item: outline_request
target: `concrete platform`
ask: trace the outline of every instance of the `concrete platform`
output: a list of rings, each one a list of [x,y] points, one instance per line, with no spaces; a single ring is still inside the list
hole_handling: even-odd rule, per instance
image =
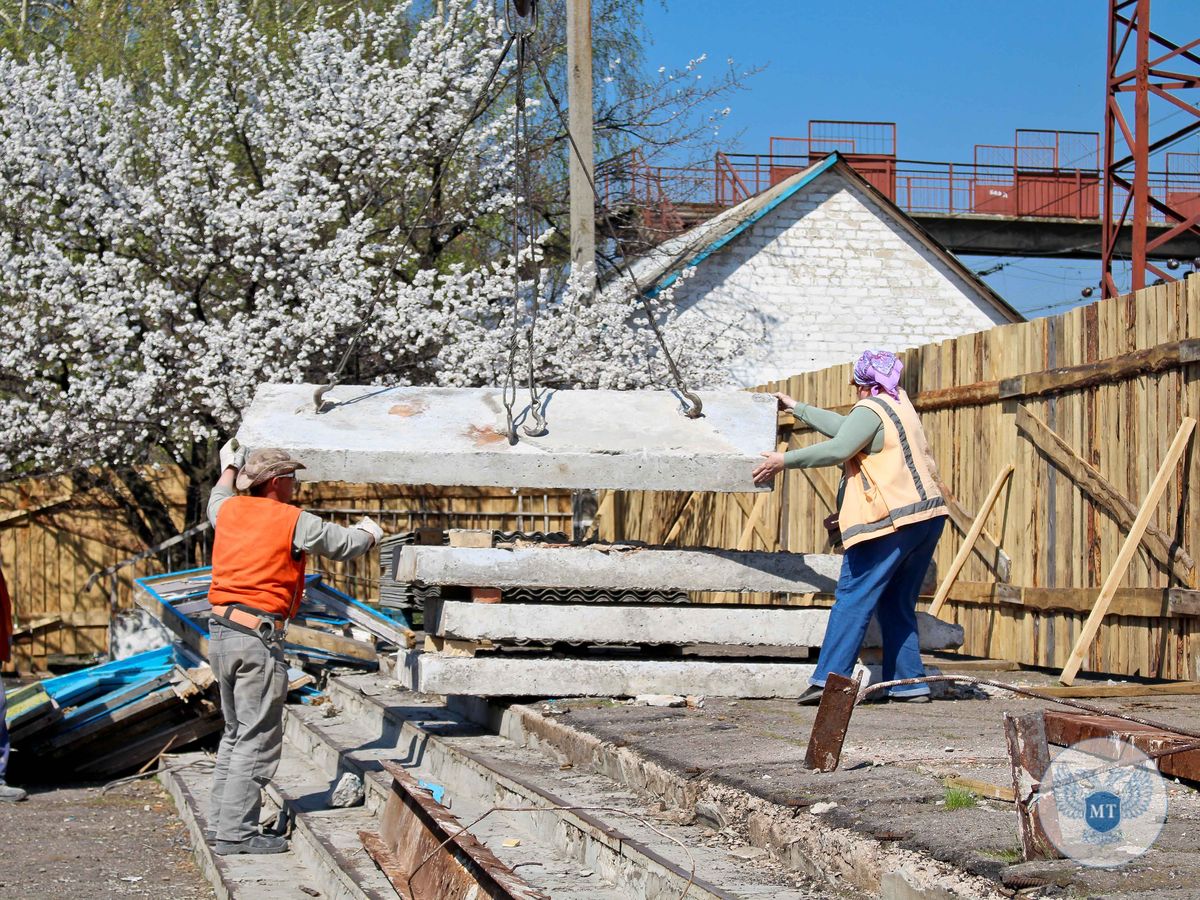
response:
[[[1102,897],[1117,900],[1194,900],[1200,880],[1200,793],[1186,783],[1168,782],[1169,808],[1163,831],[1149,852],[1112,868],[1087,867],[1066,859],[1021,863],[1016,811],[1011,803],[979,797],[959,809],[947,804],[947,779],[965,779],[1012,789],[1002,716],[1055,708],[1034,700],[997,692],[985,695],[956,689],[954,699],[926,704],[863,704],[853,714],[838,771],[816,774],[802,765],[816,710],[780,700],[738,701],[709,698],[702,709],[671,709],[580,700],[552,704],[553,715],[540,714],[538,705],[492,704],[495,724],[512,740],[557,751],[578,770],[617,774],[628,787],[662,800],[668,814],[693,815],[717,836],[733,830],[745,841],[793,867],[826,875],[830,897],[845,889],[853,896],[977,900],[1007,897]],[[1183,695],[1093,700],[1099,705],[1193,729],[1200,727],[1200,697]],[[1037,688],[1057,685],[1057,671],[991,671],[978,663],[963,667],[970,675]],[[933,661],[953,672],[957,662],[945,656]],[[1089,676],[1080,683],[1106,685],[1105,676]]]
[[[702,393],[704,417],[696,420],[685,418],[677,395],[668,391],[551,391],[543,408],[550,432],[534,439],[521,434],[519,444],[511,446],[504,435],[506,424],[501,389],[399,388],[340,385],[326,396],[327,410],[317,414],[313,404],[314,385],[261,384],[236,436],[247,448],[280,447],[302,459],[308,468],[300,473],[303,480],[320,481],[552,488],[598,488],[740,492],[763,490],[752,485],[751,474],[763,450],[775,446],[776,404],[769,394],[740,391]]]
[[[819,647],[823,641],[830,610],[810,608],[725,607],[698,605],[643,606],[639,605],[605,606],[590,604],[487,604],[445,600],[426,605],[425,631],[436,636],[469,640],[620,643],[639,644],[711,644],[746,646]],[[962,627],[918,612],[919,635],[921,650],[942,650],[960,647],[964,637]],[[879,624],[872,620],[864,647],[881,647]]]
[[[762,662],[652,661],[633,659],[553,659],[516,656],[458,657],[409,650],[398,659],[397,673],[400,683],[411,690],[444,695],[506,696],[623,697],[644,694],[672,694],[754,698],[797,697],[807,686],[807,681],[816,666],[809,664]]]
[[[682,550],[620,547],[551,547],[520,549],[487,549],[428,546],[406,546],[396,555],[393,577],[396,581],[445,586],[509,588],[597,588],[643,590],[730,591],[799,593],[833,592],[842,563],[839,555],[755,552],[708,549]]]

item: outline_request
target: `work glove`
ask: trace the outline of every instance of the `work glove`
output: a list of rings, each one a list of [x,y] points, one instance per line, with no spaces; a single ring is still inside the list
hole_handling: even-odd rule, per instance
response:
[[[222,471],[230,467],[240,469],[244,465],[246,456],[245,448],[240,444],[236,438],[230,438],[221,448],[219,452],[220,462]]]
[[[367,516],[363,516],[359,522],[355,523],[354,527],[367,532],[373,537],[373,542],[376,546],[382,540],[384,533],[379,524]]]

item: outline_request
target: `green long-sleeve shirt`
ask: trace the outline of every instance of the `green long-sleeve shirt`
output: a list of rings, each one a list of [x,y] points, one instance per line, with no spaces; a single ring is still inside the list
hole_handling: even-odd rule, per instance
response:
[[[870,452],[878,452],[883,446],[883,426],[881,417],[869,408],[864,406],[855,408],[846,416],[813,406],[798,403],[793,412],[795,418],[806,423],[831,439],[803,448],[789,451],[784,454],[785,468],[810,468],[826,466],[841,465],[870,444]]]

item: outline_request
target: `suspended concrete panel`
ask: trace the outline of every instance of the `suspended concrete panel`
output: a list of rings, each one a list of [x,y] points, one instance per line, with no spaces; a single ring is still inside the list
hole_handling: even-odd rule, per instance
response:
[[[477,603],[454,601],[428,603],[425,627],[428,633],[441,637],[498,643],[526,641],[688,645],[699,644],[817,648],[823,641],[830,613],[829,609],[807,608],[724,607],[707,605],[681,605],[659,606],[630,605],[608,606],[565,604]],[[962,626],[942,621],[924,613],[917,613],[920,647],[922,651],[945,650],[961,646],[964,636]],[[879,625],[872,619],[864,647],[881,647]]]
[[[326,395],[324,411],[318,413],[313,406],[314,385],[260,385],[236,436],[246,448],[279,447],[300,458],[307,467],[299,476],[309,481],[554,488],[747,492],[758,490],[750,479],[761,453],[776,446],[776,401],[768,394],[739,391],[701,393],[704,417],[688,420],[675,393],[667,391],[550,391],[542,405],[549,432],[540,438],[521,434],[517,445],[509,445],[501,389],[389,388],[340,385]],[[528,422],[527,408],[515,407],[518,427]]]
[[[441,586],[508,588],[600,588],[618,590],[778,592],[797,593],[833,592],[843,559],[837,555],[758,552],[705,549],[685,550],[638,548],[615,545],[600,549],[592,547],[547,547],[526,549],[464,548],[433,546],[406,546],[395,556],[394,580]]]

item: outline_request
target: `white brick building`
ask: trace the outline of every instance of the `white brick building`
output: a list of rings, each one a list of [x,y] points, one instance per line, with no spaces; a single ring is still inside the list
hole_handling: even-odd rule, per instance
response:
[[[663,244],[633,267],[640,283],[662,289],[686,269],[692,269],[675,293],[682,317],[713,317],[742,349],[731,378],[747,387],[852,360],[868,346],[899,350],[1019,320],[1023,318],[952,255],[835,154],[766,191]]]

